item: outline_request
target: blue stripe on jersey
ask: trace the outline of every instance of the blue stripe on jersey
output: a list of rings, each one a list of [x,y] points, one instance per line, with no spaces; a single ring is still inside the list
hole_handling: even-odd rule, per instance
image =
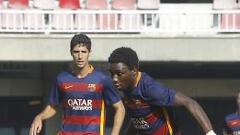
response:
[[[73,111],[72,108],[65,108],[65,110],[64,111],[66,116],[82,116],[80,115],[84,116],[82,115],[87,116],[99,116],[101,114],[101,110],[99,109],[93,109],[90,111],[83,111],[85,112],[81,111]]]
[[[128,108],[128,110],[132,113],[130,114],[134,114],[135,117],[140,117],[145,116],[152,112],[153,111],[148,108],[146,108],[142,109],[144,108],[134,109]]]
[[[73,124],[65,124],[64,127],[61,128],[61,131],[65,131],[69,132],[67,131],[72,132],[77,132],[75,131],[80,132],[82,131],[83,133],[83,131],[86,132],[99,132],[100,128],[100,126],[98,125],[92,125],[94,124],[88,125]]]
[[[91,99],[98,100],[102,100],[102,93],[98,93],[92,92],[93,93],[89,92],[81,92],[72,91],[68,92],[64,92],[65,96],[64,98],[66,99],[75,97],[80,98]]]

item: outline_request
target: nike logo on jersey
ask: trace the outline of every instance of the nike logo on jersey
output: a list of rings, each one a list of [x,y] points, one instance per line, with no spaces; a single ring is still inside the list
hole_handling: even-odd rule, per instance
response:
[[[63,87],[66,89],[68,89],[73,87],[73,85],[68,85]]]

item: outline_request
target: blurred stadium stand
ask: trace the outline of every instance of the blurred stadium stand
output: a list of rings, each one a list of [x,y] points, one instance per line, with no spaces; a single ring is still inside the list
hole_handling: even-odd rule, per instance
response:
[[[234,0],[214,0],[213,3],[199,4],[184,4],[162,3],[158,0],[137,0],[139,1],[131,0],[121,0],[123,1],[115,0],[110,1],[104,0],[86,0],[82,1],[76,0],[64,0],[56,1],[50,0],[48,4],[46,4],[47,0],[36,0],[32,1],[24,0],[16,1],[18,0],[10,0],[8,1],[3,1],[2,8],[0,12],[1,19],[0,32],[5,33],[20,33],[24,32],[49,34],[50,33],[75,33],[81,31],[81,32],[98,33],[172,33],[176,32],[181,33],[204,33],[240,32],[240,11],[239,4]]]
[[[239,12],[235,13],[227,12],[228,13],[218,14],[219,21],[218,24],[221,24],[221,29],[240,29],[240,14]],[[239,3],[240,3],[239,1],[237,4],[237,1],[235,0],[214,0],[213,3],[213,9],[218,10],[239,10],[238,3]]]

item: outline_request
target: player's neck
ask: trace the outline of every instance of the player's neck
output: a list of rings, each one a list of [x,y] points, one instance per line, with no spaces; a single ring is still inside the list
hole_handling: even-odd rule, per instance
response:
[[[87,64],[85,64],[87,65],[82,68],[75,67],[73,70],[73,73],[77,76],[75,77],[82,78],[83,78],[87,76],[92,70],[92,69],[91,65]]]
[[[133,87],[136,87],[140,79],[141,75],[140,71],[137,70],[134,78]]]

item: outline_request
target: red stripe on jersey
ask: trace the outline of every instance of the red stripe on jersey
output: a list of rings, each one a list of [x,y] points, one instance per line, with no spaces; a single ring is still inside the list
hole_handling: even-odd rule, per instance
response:
[[[66,91],[85,91],[98,92],[102,92],[103,88],[103,85],[101,84],[96,84],[86,83],[72,82],[68,82],[66,83],[61,83],[59,87],[60,87],[61,90]]]
[[[156,113],[151,113],[147,116],[146,116],[144,120],[148,123],[153,123],[159,119],[160,119],[160,113],[159,115],[156,111]]]
[[[100,117],[98,116],[65,116],[63,119],[63,123],[66,124],[77,124],[92,125],[90,124],[99,125],[100,123]]]
[[[83,99],[79,100],[81,99],[67,99],[69,100],[64,100],[63,103],[64,108],[70,108],[74,106],[84,106],[87,101],[83,104],[84,103],[80,101]],[[91,105],[92,103],[92,108],[95,109],[100,109],[101,108],[102,100],[92,100]],[[70,100],[72,101],[69,101]]]
[[[99,133],[93,132],[69,132],[61,131],[63,132],[59,132],[58,135],[99,135]]]
[[[240,125],[240,120],[231,120],[227,122],[227,125],[232,128],[237,127],[239,127]]]
[[[169,134],[169,130],[167,124],[166,123],[164,124],[159,128],[150,135],[168,135]]]

